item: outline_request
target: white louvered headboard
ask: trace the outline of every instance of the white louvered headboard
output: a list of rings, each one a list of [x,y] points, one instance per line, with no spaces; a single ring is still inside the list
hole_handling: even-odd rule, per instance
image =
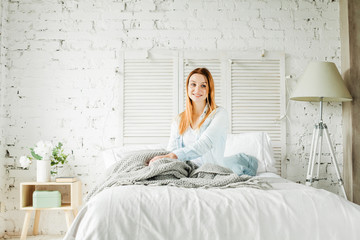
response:
[[[121,128],[122,144],[144,144],[167,143],[170,132],[170,125],[173,117],[184,110],[185,102],[185,81],[188,74],[197,67],[205,67],[209,69],[215,81],[216,103],[226,108],[230,116],[230,133],[238,133],[260,131],[267,132],[271,138],[278,171],[282,174],[283,164],[286,154],[286,122],[279,119],[285,114],[285,80],[284,53],[268,52],[263,56],[260,51],[247,53],[219,51],[212,52],[195,51],[150,50],[152,51],[128,51],[122,52],[121,66],[122,70]]]

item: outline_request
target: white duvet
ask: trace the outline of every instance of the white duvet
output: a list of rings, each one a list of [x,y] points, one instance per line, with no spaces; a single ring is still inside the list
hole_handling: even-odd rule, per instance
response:
[[[360,239],[360,207],[330,192],[294,183],[278,177],[276,178],[265,178],[273,185],[274,190],[261,190],[250,188],[207,189],[191,189],[163,186],[123,186],[107,189],[90,200],[79,213],[64,239],[98,240],[103,239],[137,239],[141,240],[174,239],[219,239],[223,240],[230,239],[277,239],[303,240],[318,239],[339,239],[356,240]]]

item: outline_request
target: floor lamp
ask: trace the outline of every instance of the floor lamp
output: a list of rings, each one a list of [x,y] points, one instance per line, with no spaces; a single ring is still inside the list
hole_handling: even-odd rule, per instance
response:
[[[292,100],[299,101],[320,102],[320,117],[319,121],[315,126],[313,132],[308,166],[306,180],[306,185],[311,186],[314,181],[319,181],[319,169],[322,151],[323,137],[324,135],[330,150],[331,160],[335,168],[339,185],[345,198],[347,199],[337,161],[335,157],[334,149],[330,140],[327,126],[323,121],[322,116],[323,106],[323,102],[337,102],[352,101],[352,97],[347,89],[341,76],[334,63],[330,62],[311,62],[307,67],[290,99]],[[317,157],[317,172],[316,177],[313,177],[313,172],[316,159]]]

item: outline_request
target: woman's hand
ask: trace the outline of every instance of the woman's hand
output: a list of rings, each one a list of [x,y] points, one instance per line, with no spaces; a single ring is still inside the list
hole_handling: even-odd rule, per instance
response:
[[[147,164],[148,165],[153,162],[160,159],[165,158],[177,159],[177,157],[174,153],[170,153],[166,155],[156,156],[150,160]]]

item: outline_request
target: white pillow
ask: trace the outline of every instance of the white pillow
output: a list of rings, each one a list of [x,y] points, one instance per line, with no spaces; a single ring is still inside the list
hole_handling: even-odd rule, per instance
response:
[[[275,167],[275,160],[273,156],[273,151],[271,142],[270,138],[267,133],[263,132],[249,132],[251,133],[233,134],[228,134],[227,139],[224,156],[227,157],[239,153],[244,153],[252,156],[258,158],[258,168],[257,173],[266,172],[270,172],[277,173],[277,169]]]
[[[227,157],[239,153],[244,153],[256,157],[258,160],[258,168],[257,173],[266,172],[278,173],[275,167],[275,160],[273,156],[273,152],[271,143],[270,138],[267,133],[263,132],[249,132],[251,133],[233,134],[228,134],[227,139],[224,156]],[[154,149],[166,150],[166,144],[150,144],[148,145],[128,145],[121,147],[112,148],[104,150],[101,155],[104,162],[105,168],[107,169],[119,160],[126,156],[128,154],[134,151],[143,150],[156,150]]]
[[[126,155],[139,150],[166,150],[166,145],[162,144],[152,144],[150,145],[128,145],[121,147],[117,147],[104,150],[101,154],[106,169],[107,169],[119,160],[126,156]]]

